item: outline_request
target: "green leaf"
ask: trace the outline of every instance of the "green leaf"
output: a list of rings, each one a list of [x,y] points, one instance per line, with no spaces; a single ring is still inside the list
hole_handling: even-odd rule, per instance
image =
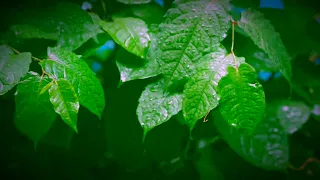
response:
[[[177,93],[172,94],[164,93],[163,88],[164,83],[163,79],[159,81],[148,85],[142,93],[139,99],[139,103],[137,109],[137,113],[139,121],[144,130],[145,134],[150,130],[159,125],[169,120],[172,116],[177,114],[181,110],[182,106],[182,95]]]
[[[156,76],[160,74],[160,68],[156,58],[158,56],[157,52],[153,51],[148,51],[147,55],[146,56],[146,60],[139,66],[130,66],[123,63],[119,60],[128,59],[130,60],[128,61],[134,61],[138,64],[143,60],[136,56],[126,51],[125,52],[121,51],[118,51],[116,64],[120,72],[120,78],[121,82],[125,82],[138,79],[144,79]],[[157,38],[153,37],[151,42],[150,47],[153,47],[157,45]]]
[[[57,79],[65,79],[69,81],[74,88],[77,95],[81,104],[95,114],[96,114],[100,119],[105,106],[104,92],[101,84],[96,76],[84,61],[80,59],[77,55],[71,52],[58,48],[52,48],[48,47],[48,57],[51,58],[47,60],[43,60],[40,64],[46,72],[53,75]]]
[[[284,170],[287,166],[288,161],[289,157],[289,144],[286,132],[279,122],[275,116],[270,116],[269,113],[266,113],[266,117],[260,123],[255,131],[251,136],[247,136],[243,134],[236,129],[227,124],[225,120],[221,116],[217,110],[213,116],[215,121],[214,121],[218,130],[222,135],[225,140],[233,150],[243,158],[254,165],[268,170]]]
[[[271,59],[262,51],[255,51],[257,52],[253,52],[246,60],[247,63],[254,67],[257,72],[265,71],[270,72],[278,72],[279,70],[275,65]]]
[[[204,58],[202,62],[198,64],[196,68],[195,73],[184,86],[184,91],[183,104],[182,108],[186,123],[192,129],[196,123],[198,119],[203,117],[211,110],[215,108],[218,104],[219,97],[216,91],[218,83],[222,77],[226,75],[228,65],[232,65],[234,62],[233,56],[231,54],[226,57],[226,49],[220,48],[215,52],[208,54],[207,59]]]
[[[280,120],[281,125],[283,126],[285,130],[288,134],[292,134],[298,130],[306,123],[309,118],[311,114],[311,108],[308,107],[304,102],[300,101],[296,101],[282,100],[284,101],[275,102],[272,104],[275,109],[276,113],[276,117]]]
[[[74,129],[76,133],[78,133],[77,124],[77,117],[80,105],[79,102],[78,98],[75,91],[73,87],[67,80],[63,79],[59,79],[54,83],[53,83],[51,87],[48,92],[49,92],[50,100],[54,108],[55,112],[59,114],[64,122]]]
[[[138,5],[130,7],[130,8],[135,16],[143,20],[147,24],[149,25],[155,23],[155,24],[159,24],[162,22],[165,12],[164,8],[163,8],[157,4],[153,3],[148,4]],[[150,28],[149,31],[150,33]]]
[[[126,4],[144,4],[149,3],[152,1],[150,0],[117,0],[118,2]]]
[[[264,51],[266,52],[277,68],[279,68],[284,77],[291,83],[292,69],[291,65],[290,58],[285,47],[282,42],[280,35],[275,30],[273,26],[270,21],[264,18],[263,14],[257,11],[249,9],[242,13],[240,21],[238,23],[239,27],[243,29],[246,34],[251,37],[255,44]]]
[[[44,31],[40,28],[36,26],[27,24],[19,24],[11,27],[10,30],[14,32],[17,38],[26,39],[30,39],[34,38],[41,39],[58,40],[59,38],[59,31],[55,31],[50,32]]]
[[[87,12],[81,9],[81,7],[75,4],[69,3],[59,3],[56,7],[52,7],[44,10],[43,12],[32,15],[28,18],[22,17],[20,18],[24,18],[22,24],[15,25],[11,27],[11,31],[13,31],[17,38],[41,38],[46,39],[57,40],[57,46],[70,50],[75,50],[88,40],[93,37],[95,37],[98,33],[102,33],[100,26],[97,22],[98,15],[91,15]]]
[[[160,26],[159,46],[162,52],[159,61],[161,70],[164,75],[166,82],[165,88],[170,86],[177,81],[184,81],[190,76],[194,68],[194,63],[201,59],[203,55],[212,52],[212,48],[220,43],[226,36],[226,34],[231,24],[231,18],[228,12],[230,9],[229,2],[225,0],[218,0],[214,1],[208,0],[200,0],[198,1],[175,1],[174,6],[166,12],[164,21]]]
[[[143,20],[137,18],[128,17],[124,18],[113,18],[113,22],[111,22],[101,21],[101,25],[104,30],[109,33],[109,34],[117,44],[121,45],[124,48],[130,52],[144,59],[149,46],[150,38],[149,34],[148,33],[148,28],[144,21]]]
[[[31,54],[27,52],[23,53],[15,54],[14,53],[9,46],[5,45],[0,45],[0,95],[4,94],[13,88],[28,71],[29,70],[29,66],[31,63]]]
[[[50,129],[52,125],[56,118],[56,114],[50,102],[48,92],[44,92],[43,94],[40,94],[42,88],[46,86],[50,81],[50,79],[46,77],[42,77],[34,72],[29,72],[17,86],[17,90],[15,96],[15,106],[16,106],[14,123],[16,127],[21,133],[25,135],[34,142],[36,146],[41,137]]]
[[[48,132],[40,139],[39,143],[44,144],[51,146],[56,147],[67,149],[69,149],[73,138],[76,134],[74,130],[74,129],[69,126],[61,119],[60,118],[62,117],[58,117],[52,125],[52,126]]]
[[[265,97],[263,89],[261,85],[257,80],[257,76],[254,68],[249,65],[244,63],[237,69],[233,67],[229,66],[227,75],[221,79],[218,85],[218,94],[221,96],[219,102],[219,109],[223,117],[227,120],[228,124],[239,130],[245,134],[251,134],[255,129],[257,125],[261,120],[263,116],[265,108]]]

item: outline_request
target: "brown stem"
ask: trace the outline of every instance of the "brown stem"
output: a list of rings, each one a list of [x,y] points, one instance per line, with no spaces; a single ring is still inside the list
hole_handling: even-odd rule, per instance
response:
[[[287,166],[288,168],[296,171],[300,171],[304,170],[307,165],[313,162],[315,162],[320,163],[320,160],[316,159],[318,158],[312,157],[310,158],[308,158],[300,167],[296,168],[294,167],[290,164]]]
[[[10,47],[16,54],[20,54],[22,52],[20,52],[16,49],[12,47]],[[41,62],[42,60],[33,56],[31,56],[32,59],[36,61]]]
[[[207,113],[204,118],[204,121],[202,122],[208,122],[207,117],[210,112],[211,111],[207,112]]]

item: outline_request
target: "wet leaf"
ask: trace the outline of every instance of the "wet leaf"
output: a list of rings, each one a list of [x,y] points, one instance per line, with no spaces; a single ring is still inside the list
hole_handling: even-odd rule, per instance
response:
[[[61,117],[64,122],[74,129],[76,133],[78,133],[77,124],[77,117],[80,105],[79,102],[78,98],[73,87],[67,80],[63,79],[58,79],[55,83],[54,82],[49,90],[48,90],[50,98],[50,102],[51,102],[56,113],[58,113]]]
[[[212,47],[216,46],[224,39],[231,24],[230,22],[231,16],[227,13],[230,9],[228,0],[219,0],[213,1],[209,0],[189,1],[177,1],[174,2],[173,7],[166,12],[164,21],[160,25],[159,42],[159,46],[162,52],[159,61],[161,71],[164,75],[166,83],[165,86],[167,88],[177,81],[182,81],[187,79],[191,74],[194,68],[194,63],[198,61],[206,54],[212,52]]]
[[[285,130],[288,134],[292,134],[298,130],[306,123],[309,118],[311,114],[311,110],[304,102],[300,101],[296,101],[282,100],[284,101],[274,102],[273,105],[276,111],[276,115]]]
[[[132,61],[140,61],[142,60],[138,57],[128,52],[123,52],[119,51],[117,52],[121,52],[121,54],[117,53],[117,59],[116,64],[120,72],[120,78],[121,82],[125,82],[138,79],[144,79],[156,76],[160,74],[159,65],[157,61],[157,56],[158,56],[157,52],[148,51],[145,62],[142,59],[143,63],[143,64],[139,66],[129,66],[125,64],[120,61],[121,59],[128,58]],[[152,47],[157,46],[157,40],[156,35],[152,35],[152,40],[150,46]]]
[[[33,141],[36,146],[41,137],[48,132],[56,118],[56,114],[51,103],[50,102],[48,92],[40,93],[44,86],[50,83],[50,79],[46,77],[42,77],[38,74],[34,72],[29,72],[18,85],[15,97],[15,103],[16,107],[15,116],[14,122],[17,129],[23,134]]]
[[[236,129],[226,123],[217,110],[214,114],[214,121],[218,130],[222,135],[225,140],[233,150],[243,158],[254,165],[268,170],[284,170],[287,166],[288,161],[289,157],[289,144],[286,131],[282,126],[279,121],[274,115],[271,109],[271,113],[266,112],[266,116],[258,125],[255,131],[251,136],[247,136],[243,134]]]
[[[279,68],[284,77],[291,83],[292,69],[290,60],[291,58],[288,53],[283,43],[279,34],[275,30],[273,26],[270,21],[264,18],[263,14],[259,12],[252,9],[248,9],[242,13],[240,21],[238,23],[239,27],[243,29],[246,34],[253,40],[253,42],[267,54],[273,62],[275,66],[275,68]]]
[[[96,76],[88,66],[85,61],[81,59],[74,53],[63,49],[57,48],[52,48],[48,47],[48,57],[51,59],[43,60],[40,64],[46,72],[53,75],[57,79],[65,79],[69,81],[74,88],[80,102],[80,104],[89,109],[93,113],[97,115],[100,119],[105,106],[104,90],[103,92],[102,86]]]
[[[208,56],[203,59],[201,63],[198,64],[196,68],[195,73],[188,81],[184,87],[183,108],[183,114],[185,118],[187,124],[192,130],[198,119],[204,117],[207,113],[218,105],[219,97],[216,91],[219,82],[222,77],[226,75],[228,66],[233,64],[234,62],[233,58],[231,54],[226,57],[226,49],[220,48],[215,52],[208,54]]]
[[[139,121],[144,130],[145,134],[150,130],[159,125],[169,120],[172,116],[176,114],[181,110],[182,106],[182,95],[177,93],[173,94],[164,93],[163,88],[164,83],[163,79],[159,81],[148,85],[142,93],[138,103],[137,113]]]
[[[29,69],[29,65],[31,64],[31,53],[26,52],[24,53],[14,54],[14,53],[9,46],[5,45],[0,45],[0,95],[4,94],[10,90],[17,84],[19,83],[21,77],[22,78],[27,73]]]
[[[53,40],[57,40],[57,46],[66,49],[71,50],[75,50],[88,40],[93,37],[102,32],[99,25],[96,20],[98,16],[89,13],[81,9],[81,7],[76,4],[69,3],[63,2],[65,3],[60,3],[55,7],[51,7],[42,11],[42,12],[26,18],[24,19],[23,24],[18,24],[11,27],[11,31],[13,31],[17,38],[27,39],[32,38],[48,39]]]
[[[148,28],[144,21],[141,20],[141,19],[129,17],[123,18],[118,18],[120,17],[116,18],[113,18],[113,22],[111,22],[101,21],[101,25],[104,30],[111,36],[116,43],[120,45],[128,51],[138,56],[139,57],[144,59],[149,46],[150,39],[150,35],[148,33]]]
[[[218,94],[221,96],[219,102],[219,110],[230,126],[236,129],[245,134],[252,134],[259,123],[262,119],[264,113],[265,107],[265,97],[263,89],[261,85],[257,80],[257,75],[253,67],[252,68],[249,64],[243,63],[237,69],[233,67],[229,66],[227,75],[221,79],[218,85]]]

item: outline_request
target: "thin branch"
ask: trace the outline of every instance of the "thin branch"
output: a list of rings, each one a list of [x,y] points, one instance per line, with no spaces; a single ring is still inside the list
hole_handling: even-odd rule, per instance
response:
[[[231,18],[232,24],[232,42],[231,49],[231,53],[234,59],[236,71],[238,71],[238,62],[236,57],[234,53],[234,39],[235,37],[234,33],[235,29],[234,31],[235,28],[235,24],[238,24],[232,19]]]
[[[318,158],[310,157],[312,158],[308,158],[300,167],[296,168],[294,167],[290,164],[289,163],[288,168],[296,171],[301,171],[305,169],[307,165],[313,162],[315,162],[320,163],[320,160],[316,159]]]
[[[20,54],[22,52],[20,52],[16,49],[10,46],[9,46],[16,54]],[[32,59],[39,62],[42,62],[42,60],[33,56],[31,56]]]

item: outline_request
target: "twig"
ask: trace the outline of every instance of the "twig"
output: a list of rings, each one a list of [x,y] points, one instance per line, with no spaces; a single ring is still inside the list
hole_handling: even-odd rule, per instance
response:
[[[235,24],[238,24],[232,19],[231,18],[232,24],[232,42],[231,49],[231,53],[234,59],[235,65],[236,70],[238,71],[238,62],[234,53],[234,35],[235,37],[234,33],[235,29],[234,31],[235,27],[234,28]]]
[[[203,123],[204,122],[208,122],[207,117],[210,112],[211,111],[208,111],[205,116],[204,119]]]
[[[10,47],[16,54],[20,54],[22,52],[20,52],[16,49],[10,46]],[[32,59],[39,62],[42,62],[42,60],[33,56],[31,56]]]
[[[304,170],[307,165],[313,162],[315,162],[320,163],[320,160],[316,159],[318,158],[310,157],[312,158],[308,158],[300,167],[296,168],[294,167],[290,164],[289,163],[288,168],[296,171],[300,171]]]

